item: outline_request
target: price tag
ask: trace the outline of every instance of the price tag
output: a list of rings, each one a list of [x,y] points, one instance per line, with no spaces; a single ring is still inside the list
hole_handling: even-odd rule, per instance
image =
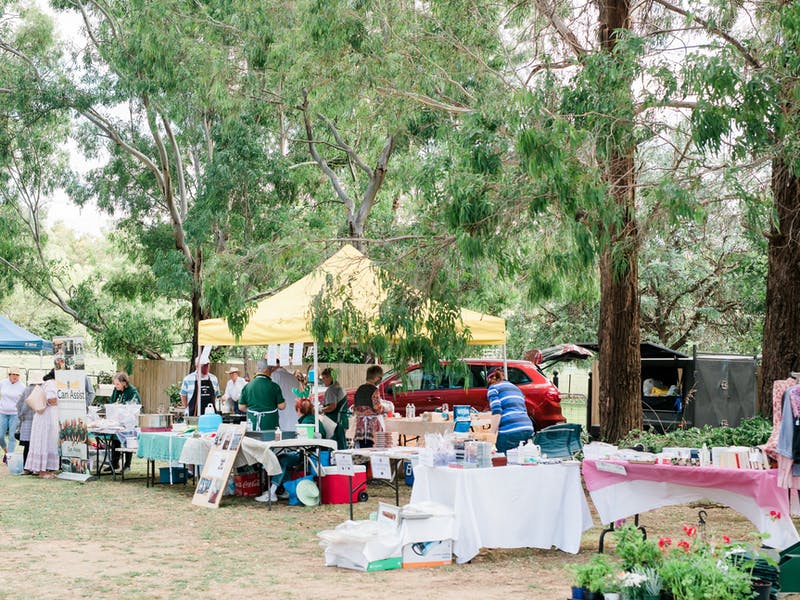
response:
[[[336,463],[338,467],[341,474],[350,475],[351,477],[354,473],[354,469],[353,458],[351,454],[343,453],[336,453]]]
[[[596,461],[596,466],[597,470],[611,473],[624,476],[627,476],[627,472],[624,466],[620,464],[601,461]]]
[[[389,455],[372,454],[371,459],[371,466],[373,478],[380,479],[391,480],[392,478]]]

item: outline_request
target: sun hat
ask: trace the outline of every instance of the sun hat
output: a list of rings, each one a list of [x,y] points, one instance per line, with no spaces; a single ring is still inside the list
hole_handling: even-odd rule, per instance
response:
[[[21,373],[19,368],[17,367],[10,367],[8,370],[7,374],[10,375],[18,375],[18,377]]]
[[[297,497],[305,506],[314,506],[320,504],[320,491],[316,484],[311,479],[302,479],[297,483],[296,490]]]
[[[233,372],[239,373],[239,371],[238,367],[232,366],[234,367],[231,367],[227,370],[225,372],[226,374],[235,373]]]

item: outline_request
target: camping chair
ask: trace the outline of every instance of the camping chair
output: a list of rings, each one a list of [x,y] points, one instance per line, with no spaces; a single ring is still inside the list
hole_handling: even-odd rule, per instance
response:
[[[564,423],[550,426],[543,429],[535,434],[533,440],[535,444],[540,446],[541,452],[549,458],[558,458],[571,457],[582,449],[582,443],[580,437],[582,428],[580,424]]]

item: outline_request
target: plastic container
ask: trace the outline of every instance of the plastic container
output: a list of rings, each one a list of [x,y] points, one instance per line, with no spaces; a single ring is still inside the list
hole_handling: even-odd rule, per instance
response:
[[[301,439],[314,439],[314,424],[297,424],[297,437]]]
[[[349,503],[350,476],[337,473],[337,467],[324,467],[322,471],[326,474],[319,478],[320,483],[321,501],[322,504],[345,504]],[[366,492],[366,471],[362,465],[359,469],[358,465],[352,477],[352,501],[355,503],[362,499],[366,500],[368,496]]]
[[[414,482],[413,466],[411,461],[404,461],[404,473],[405,485],[410,487],[413,486]]]
[[[211,414],[205,414],[200,416],[198,420],[198,431],[204,433],[217,431],[218,427],[222,424],[222,416],[218,414],[213,413]]]
[[[274,441],[281,441],[282,439],[282,433],[279,427],[276,427],[274,431]]]
[[[8,470],[10,475],[22,475],[24,467],[23,455],[18,453],[12,453],[7,455],[8,457]]]

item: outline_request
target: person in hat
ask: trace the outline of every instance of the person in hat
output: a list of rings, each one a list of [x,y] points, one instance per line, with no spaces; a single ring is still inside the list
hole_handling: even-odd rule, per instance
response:
[[[186,415],[198,416],[204,414],[207,406],[215,407],[216,399],[220,397],[219,383],[216,376],[210,372],[209,358],[201,355],[197,360],[197,368],[186,376],[182,381],[180,396]],[[200,396],[200,402],[197,401],[198,392]],[[198,372],[199,374],[199,386],[198,383]]]
[[[241,397],[242,391],[247,383],[244,378],[240,376],[238,367],[234,366],[225,371],[229,376],[229,380],[226,385],[224,393],[221,398],[221,412],[226,413],[231,413],[230,406],[233,405],[233,411],[237,414],[242,414],[238,407],[239,401]]]
[[[11,366],[8,370],[7,377],[0,382],[0,446],[4,450],[3,461],[4,465],[8,463],[8,454],[14,452],[16,444],[14,435],[17,430],[18,424],[17,404],[25,390],[25,386],[20,380],[20,368]],[[6,435],[8,435],[8,440],[6,443]]]
[[[43,377],[44,383],[42,387],[46,401],[44,410],[35,413],[32,423],[29,447],[29,454],[24,466],[25,469],[33,473],[37,473],[40,478],[54,478],[60,466],[58,450],[59,428],[57,388],[55,382],[55,374],[52,370]]]
[[[257,362],[257,374],[243,389],[239,402],[240,410],[247,413],[247,417],[252,424],[254,431],[266,431],[275,430],[279,425],[278,411],[286,406],[282,395],[281,388],[268,376],[272,368],[264,358]]]
[[[487,378],[488,387],[487,396],[492,414],[501,414],[495,446],[499,453],[505,453],[508,449],[517,447],[520,442],[525,442],[532,438],[534,432],[531,420],[527,413],[524,395],[518,387],[506,379],[502,369],[496,368],[490,372]]]
[[[26,399],[36,387],[43,384],[43,379],[41,373],[33,374],[29,373],[28,378],[27,385],[17,404],[19,444],[23,447],[23,464],[26,464],[28,458],[32,424],[35,412],[27,403]],[[25,474],[32,474],[26,468]]]

